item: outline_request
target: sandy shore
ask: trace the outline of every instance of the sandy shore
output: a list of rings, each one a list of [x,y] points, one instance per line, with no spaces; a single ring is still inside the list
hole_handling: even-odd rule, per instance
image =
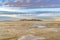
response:
[[[0,22],[0,40],[60,40],[60,22],[56,21],[55,22],[51,21],[52,22],[47,22],[33,21],[18,21],[16,22]],[[41,27],[42,26],[44,27]]]

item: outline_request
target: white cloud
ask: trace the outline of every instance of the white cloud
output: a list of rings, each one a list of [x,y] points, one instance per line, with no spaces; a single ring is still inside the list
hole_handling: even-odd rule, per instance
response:
[[[58,15],[54,13],[44,13],[36,15],[39,16],[54,16],[52,17],[57,16],[59,15],[58,13]]]
[[[14,8],[8,7],[0,7],[0,11],[5,11],[14,12],[18,12],[27,13],[32,12],[43,11],[53,11],[60,12],[60,8],[41,8],[29,9],[22,9],[16,8],[12,7]]]
[[[16,15],[11,14],[13,15],[5,14],[0,14],[0,16],[4,16],[11,17],[18,18],[20,16]]]
[[[31,19],[35,17],[31,16],[31,14],[29,15],[25,14],[27,15],[23,14],[18,15],[16,14],[0,14],[0,18],[1,16],[5,17],[8,17],[20,19]]]

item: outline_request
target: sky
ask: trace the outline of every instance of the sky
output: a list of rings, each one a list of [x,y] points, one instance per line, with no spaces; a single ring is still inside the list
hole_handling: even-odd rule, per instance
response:
[[[11,20],[15,21],[13,20],[17,21],[15,20],[28,19],[37,19],[47,21],[56,20],[54,21],[59,21],[60,19],[60,0],[7,0],[9,1],[4,0],[0,0],[0,21],[4,21],[8,20],[11,21]]]
[[[2,4],[6,6],[9,6],[10,4],[10,7],[14,7],[27,8],[48,8],[46,7],[51,8],[56,8],[60,7],[60,0],[7,0],[9,1],[5,0],[0,0],[1,4],[0,5],[2,5]]]

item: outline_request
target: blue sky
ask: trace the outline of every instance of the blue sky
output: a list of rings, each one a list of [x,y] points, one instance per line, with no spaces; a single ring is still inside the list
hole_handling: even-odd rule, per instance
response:
[[[6,21],[6,20],[21,20],[21,19],[40,19],[40,20],[45,20],[45,21],[47,20],[48,22],[49,20],[60,20],[60,0],[29,0],[29,1],[23,0],[23,2],[21,3],[20,2],[17,3],[17,2],[16,3],[15,2],[14,3],[10,1],[13,1],[13,0],[9,0],[10,2],[9,3],[11,3],[11,5],[13,4],[14,5],[14,7],[11,6],[9,7],[9,6],[5,6],[5,5],[3,6],[2,4],[0,4],[0,21],[4,21],[5,20]],[[1,2],[3,2],[4,3],[6,0],[1,0]],[[17,4],[15,5],[15,4]],[[16,5],[18,5],[16,6]],[[21,0],[22,1],[22,0]],[[6,12],[7,12],[7,13]],[[42,12],[42,13],[41,13]],[[22,13],[22,14],[21,14]]]

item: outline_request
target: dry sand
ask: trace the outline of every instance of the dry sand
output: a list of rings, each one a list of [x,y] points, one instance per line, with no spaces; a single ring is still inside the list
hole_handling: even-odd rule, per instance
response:
[[[51,21],[51,22],[40,22],[40,21],[17,21],[17,22],[0,22],[0,40],[60,40],[60,22],[56,21],[54,22],[54,21]],[[40,25],[42,24],[43,26],[46,26],[41,28],[41,26]],[[39,24],[41,24],[39,25]],[[37,24],[37,25],[36,24]],[[36,25],[36,26],[35,26]]]

